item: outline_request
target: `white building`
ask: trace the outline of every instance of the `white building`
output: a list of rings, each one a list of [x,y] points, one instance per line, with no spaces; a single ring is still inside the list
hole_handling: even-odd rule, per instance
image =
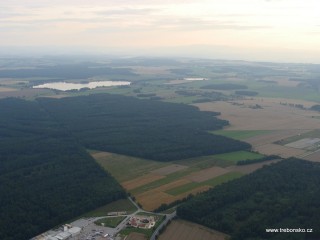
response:
[[[72,236],[73,237],[78,235],[79,233],[80,235],[81,229],[80,227],[73,227],[69,229],[68,230],[68,234],[69,232]]]
[[[67,232],[62,232],[58,234],[54,237],[57,238],[59,240],[65,240],[71,237],[71,233]]]

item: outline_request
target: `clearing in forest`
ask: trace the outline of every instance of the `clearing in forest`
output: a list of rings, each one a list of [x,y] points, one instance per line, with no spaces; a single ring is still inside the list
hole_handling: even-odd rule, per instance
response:
[[[104,152],[90,151],[91,154],[100,165],[119,181],[119,182],[136,200],[146,210],[152,210],[156,209],[163,204],[169,204],[175,201],[180,200],[186,197],[190,194],[196,194],[207,190],[217,185],[240,177],[244,174],[252,171],[263,166],[263,164],[253,165],[257,167],[250,169],[251,165],[241,166],[235,166],[236,162],[241,160],[262,158],[262,155],[250,152],[241,151],[224,154],[214,155],[177,161],[169,163],[155,161]],[[230,168],[234,166],[234,169]]]

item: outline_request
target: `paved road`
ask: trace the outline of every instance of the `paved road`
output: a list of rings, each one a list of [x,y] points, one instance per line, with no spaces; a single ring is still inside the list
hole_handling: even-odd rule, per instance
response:
[[[115,228],[111,228],[98,226],[93,223],[98,220],[103,218],[107,218],[118,217],[118,216],[110,216],[94,217],[87,219],[80,219],[70,224],[83,228],[83,230],[80,235],[75,238],[72,238],[72,240],[78,240],[87,239],[88,236],[92,235],[92,232],[99,231],[103,231],[103,236],[106,232],[107,233],[112,236],[116,236],[120,231],[126,227],[128,222],[132,216],[136,215],[138,212],[143,213],[148,213],[153,214],[162,215],[166,216],[166,218],[158,227],[155,231],[150,239],[155,240],[155,236],[158,234],[160,229],[170,221],[168,220],[170,220],[176,216],[176,212],[169,214],[154,213],[154,212],[145,211],[142,209],[129,197],[128,199],[132,202],[137,209],[136,211],[131,214],[127,215],[119,215],[119,216],[123,216],[126,218]]]
[[[169,221],[173,219],[176,215],[176,211],[171,214],[166,214],[166,218],[158,227],[154,232],[150,239],[151,240],[155,240],[157,235],[158,235],[161,228],[168,224]]]
[[[169,221],[173,219],[176,215],[176,211],[170,214],[155,213],[153,212],[145,211],[142,209],[129,197],[128,199],[136,206],[138,210],[134,213],[129,216],[127,221],[127,217],[118,227],[124,222],[126,223],[130,218],[130,217],[134,215],[138,212],[142,212],[154,214],[161,215],[165,215],[166,217],[166,218],[157,228],[154,232],[150,239],[151,240],[155,240],[157,235],[159,234],[160,229],[167,225]],[[126,226],[124,225],[119,231],[124,227]]]
[[[132,203],[138,210],[142,210],[137,204],[135,201],[133,201],[131,197],[128,197],[128,198]]]

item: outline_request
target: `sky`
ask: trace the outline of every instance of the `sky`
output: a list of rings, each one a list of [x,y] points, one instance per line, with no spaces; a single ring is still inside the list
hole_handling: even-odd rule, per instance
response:
[[[320,62],[320,0],[199,0],[195,1],[187,0],[18,0],[0,0],[0,52],[6,53],[14,49],[28,52],[37,51],[65,53],[77,51],[91,53],[111,53],[143,55],[171,55],[197,57],[241,59],[246,60],[263,60],[295,62]]]

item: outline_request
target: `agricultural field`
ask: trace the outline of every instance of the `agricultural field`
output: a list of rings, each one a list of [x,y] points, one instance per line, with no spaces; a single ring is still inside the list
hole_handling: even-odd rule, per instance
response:
[[[303,159],[315,162],[320,162],[320,151],[316,151],[316,152],[309,154],[306,155],[302,157]]]
[[[319,113],[307,109],[317,103],[308,101],[291,99],[277,98],[248,98],[239,100],[219,102],[202,103],[194,104],[204,111],[217,111],[221,112],[220,118],[228,120],[230,124],[222,130],[214,131],[213,133],[244,141],[252,145],[252,150],[265,155],[278,155],[285,158],[290,157],[302,157],[306,155],[310,155],[310,151],[314,151],[319,148],[311,144],[312,139],[307,143],[308,138],[318,138],[320,135],[318,130],[320,126]],[[301,140],[309,146],[304,147],[302,143],[296,142],[301,148],[291,143]],[[303,105],[304,109],[293,107],[297,105]]]
[[[283,158],[286,158],[294,156],[300,156],[304,154],[306,152],[303,150],[294,148],[283,146],[277,144],[269,143],[270,144],[266,144],[254,147],[254,150],[262,154],[269,155],[273,155],[271,154],[277,155]]]
[[[301,140],[310,138],[312,139],[319,138],[320,136],[320,131],[319,129],[315,129],[317,130],[314,130],[306,132],[290,137],[283,139],[277,142],[277,144],[283,145],[287,145]]]
[[[245,151],[241,151],[225,154],[221,154],[188,159],[166,163],[110,153],[90,150],[90,153],[101,166],[119,181],[122,186],[128,191],[145,210],[151,211],[156,209],[162,204],[169,204],[177,200],[181,200],[191,194],[196,194],[207,190],[220,184],[240,177],[261,167],[267,163],[252,164],[245,166],[235,166],[238,161],[250,159],[258,159],[264,156],[259,154]]]
[[[215,134],[220,135],[227,137],[228,137],[239,140],[243,140],[254,137],[267,134],[268,133],[272,132],[273,131],[263,130],[218,130],[211,133]]]
[[[28,99],[34,99],[37,97],[49,96],[53,95],[52,92],[53,94],[52,90],[46,89],[33,89],[25,88],[27,89],[17,90],[3,91],[0,92],[0,98],[4,98],[11,97]]]
[[[4,87],[0,87],[0,93],[3,92],[7,92],[16,91],[16,89],[12,88]]]
[[[236,101],[228,101],[204,103],[194,104],[202,110],[205,111],[210,111],[221,112],[219,118],[228,120],[230,124],[226,129],[231,130],[277,130],[294,129],[299,130],[303,129],[308,130],[316,129],[320,128],[320,121],[313,117],[320,116],[320,114],[313,111],[295,108],[285,105],[280,104],[280,102],[270,101],[265,98],[249,98]]]
[[[195,240],[193,239],[202,240],[224,240],[229,239],[229,236],[225,234],[205,227],[197,224],[182,220],[173,220],[167,227],[165,231],[159,236],[159,240]]]
[[[147,240],[147,238],[144,234],[140,233],[133,232],[131,233],[127,236],[126,240]]]

